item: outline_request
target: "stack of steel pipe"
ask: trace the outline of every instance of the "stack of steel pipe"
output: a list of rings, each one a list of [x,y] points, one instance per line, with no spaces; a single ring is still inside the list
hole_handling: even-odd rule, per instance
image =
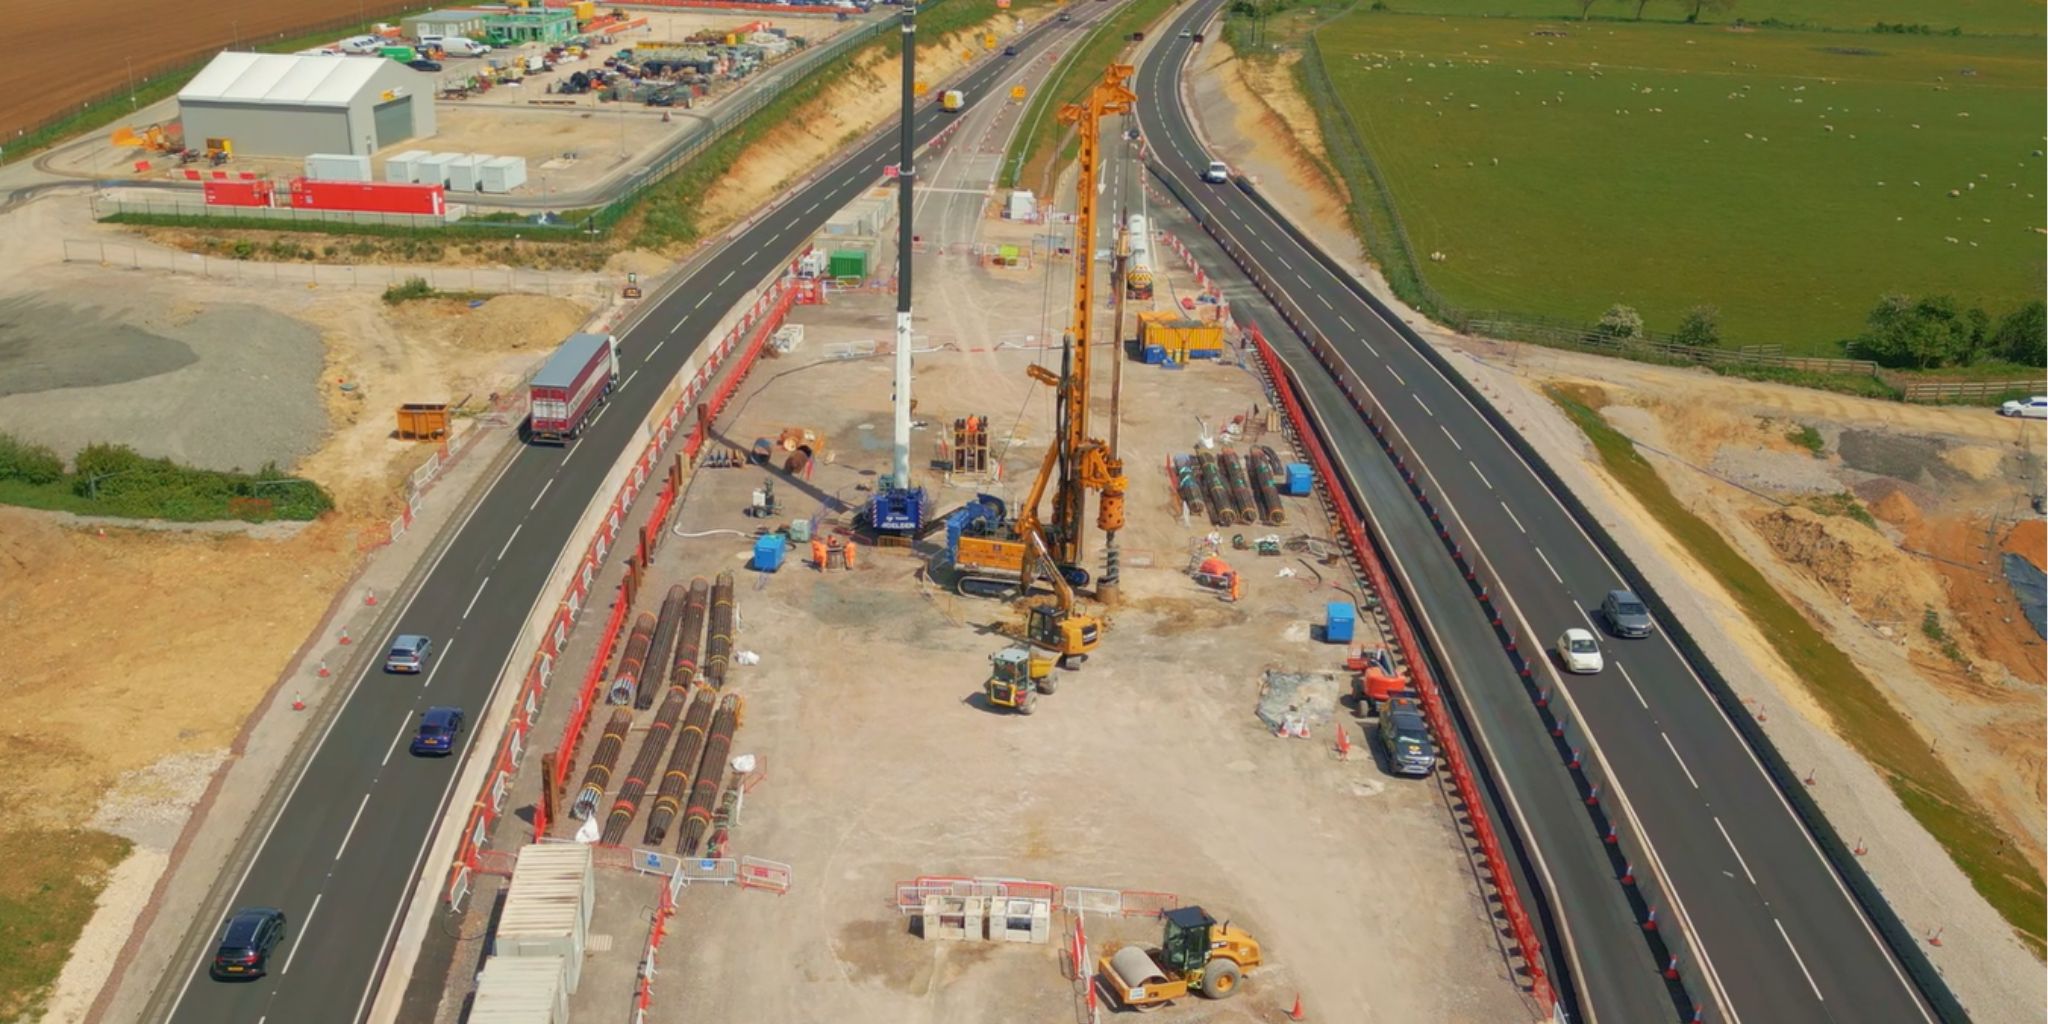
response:
[[[712,589],[708,620],[708,633],[704,653],[703,675],[713,687],[722,686],[731,651],[734,620],[734,574],[729,571],[719,574]]]
[[[711,720],[716,700],[712,690],[700,686],[689,706],[652,806],[643,839],[645,844],[658,845],[663,841],[670,825],[680,810],[701,757],[707,728]]]
[[[1178,455],[1173,457],[1173,470],[1180,499],[1190,514],[1204,514],[1204,506],[1199,479],[1199,469],[1191,456]]]
[[[677,849],[684,856],[695,855],[712,821],[715,805],[726,768],[726,762],[738,724],[741,701],[737,695],[728,695],[721,701],[706,741],[702,764],[692,791]]]
[[[1195,454],[1202,483],[1208,498],[1211,520],[1216,525],[1226,527],[1236,524],[1234,508],[1228,496],[1215,454],[1204,451]]]
[[[571,816],[580,820],[591,817],[607,786],[632,721],[632,710],[622,707],[615,710],[604,729],[583,780],[581,789],[571,808]]]
[[[1260,516],[1243,460],[1236,451],[1226,449],[1220,453],[1219,460],[1239,521],[1248,524],[1258,523]]]
[[[608,817],[601,840],[608,845],[618,845],[624,841],[627,830],[637,811],[640,799],[644,795],[647,781],[659,767],[670,736],[684,708],[687,694],[683,688],[671,686],[649,730],[645,736]]]
[[[698,675],[708,608],[710,585],[703,577],[695,577],[690,585],[676,642],[670,678],[672,684],[686,687],[695,682]]]
[[[1285,525],[1286,517],[1275,481],[1277,467],[1271,460],[1271,448],[1262,448],[1249,453],[1248,458],[1255,496],[1258,501],[1264,524],[1275,526]]]
[[[667,677],[666,667],[670,665],[670,656],[685,600],[686,588],[678,584],[671,587],[664,598],[646,661],[649,668],[642,671],[636,693],[635,706],[643,711],[652,706]]]
[[[608,703],[623,705],[633,701],[635,692],[644,671],[646,656],[656,628],[656,616],[650,612],[642,612],[636,620],[620,658],[618,669],[607,695]]]

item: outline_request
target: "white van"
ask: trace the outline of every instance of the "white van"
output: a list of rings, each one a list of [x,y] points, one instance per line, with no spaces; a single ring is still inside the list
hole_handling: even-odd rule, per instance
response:
[[[440,37],[434,45],[450,57],[480,57],[490,53],[492,47],[461,36]]]
[[[355,55],[377,54],[386,43],[382,37],[371,35],[360,35],[342,40],[338,45],[343,53]]]

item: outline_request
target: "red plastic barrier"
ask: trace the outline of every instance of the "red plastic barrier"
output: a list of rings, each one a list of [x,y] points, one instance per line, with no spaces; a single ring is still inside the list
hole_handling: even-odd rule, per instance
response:
[[[1532,995],[1546,1008],[1555,1002],[1540,957],[1541,947],[1478,788],[1469,757],[1445,707],[1439,684],[1424,659],[1408,609],[1396,600],[1390,575],[1370,543],[1364,523],[1311,424],[1286,367],[1256,326],[1248,330],[1297,435],[1323,481],[1342,529],[1367,574],[1372,588],[1385,599],[1395,637],[1422,698],[1425,715],[1442,748],[1446,766],[1466,810],[1529,975]]]

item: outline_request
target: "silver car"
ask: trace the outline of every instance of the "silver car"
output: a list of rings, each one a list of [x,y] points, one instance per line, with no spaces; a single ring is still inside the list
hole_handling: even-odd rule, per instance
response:
[[[1617,637],[1630,638],[1641,638],[1649,636],[1655,627],[1647,608],[1637,596],[1626,590],[1613,590],[1607,594],[1601,606],[1601,613],[1610,631]]]
[[[384,670],[388,673],[418,673],[424,670],[432,651],[432,640],[426,636],[407,634],[395,639],[384,664]]]

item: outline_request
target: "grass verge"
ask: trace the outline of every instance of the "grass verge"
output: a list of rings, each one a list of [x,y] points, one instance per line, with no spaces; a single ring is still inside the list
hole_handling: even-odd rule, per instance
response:
[[[1042,181],[1041,188],[1049,192],[1052,175],[1052,151],[1055,140],[1068,140],[1071,130],[1058,122],[1058,111],[1066,104],[1080,102],[1099,80],[1102,73],[1125,47],[1132,32],[1144,30],[1175,6],[1178,0],[1134,0],[1102,21],[1060,59],[1058,67],[1030,100],[1020,122],[1022,129],[1013,135],[1003,159],[1000,181],[1003,187],[1016,187],[1025,182]],[[1070,140],[1060,147],[1061,159],[1069,158],[1078,145]]]
[[[93,444],[78,453],[69,472],[53,450],[0,434],[0,504],[81,514],[191,522],[236,519],[254,522],[278,519],[310,521],[333,507],[332,498],[316,483],[284,474],[272,464],[252,473],[208,470],[180,465],[167,458],[146,458],[125,445]]]
[[[95,909],[96,902],[112,868],[130,853],[130,841],[107,833],[84,830],[18,830],[0,833],[0,855],[8,869],[0,872],[0,1020],[36,1020],[72,948]]]
[[[1611,426],[1594,408],[1595,399],[1584,389],[1555,385],[1545,391],[1593,444],[1605,469],[1724,589],[1832,720],[1835,730],[1884,777],[1901,802],[1946,850],[1979,892],[2039,956],[2043,955],[2048,906],[2041,874],[2032,867],[1878,687],[1792,605],[1721,533],[1678,501],[1629,437]]]

